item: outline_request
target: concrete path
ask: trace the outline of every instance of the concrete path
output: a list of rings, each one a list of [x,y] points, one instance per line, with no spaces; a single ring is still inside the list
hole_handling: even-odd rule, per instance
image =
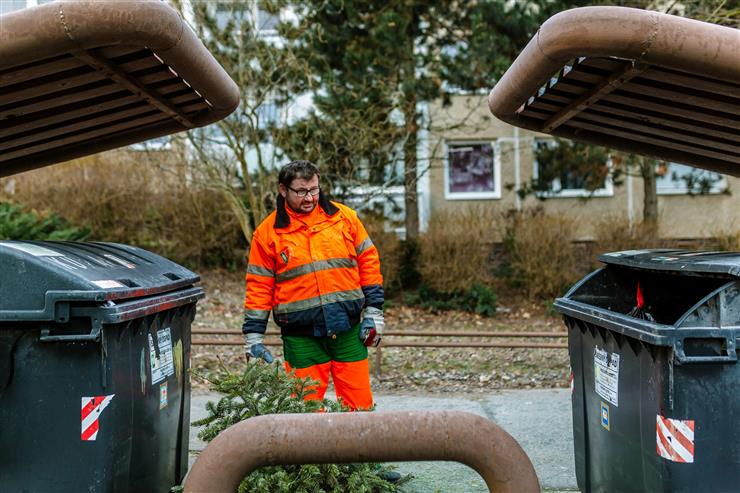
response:
[[[531,459],[544,491],[577,491],[574,467],[570,391],[565,389],[548,390],[534,390],[500,391],[488,394],[453,395],[425,394],[403,395],[375,395],[378,410],[391,411],[432,410],[458,410],[472,412],[489,418],[503,428],[516,439]],[[483,481],[475,471],[461,464],[450,462],[415,462],[396,464],[398,472],[413,475],[414,479],[404,486],[405,491],[412,493],[432,492],[449,493],[483,493],[488,491]],[[192,396],[191,421],[205,416],[205,402],[218,400],[218,394]],[[191,465],[196,453],[206,445],[197,438],[197,429],[191,429]]]

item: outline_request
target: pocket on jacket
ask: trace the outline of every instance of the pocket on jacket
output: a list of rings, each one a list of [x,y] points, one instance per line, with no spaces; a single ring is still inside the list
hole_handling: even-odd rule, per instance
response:
[[[356,258],[357,254],[356,249],[354,243],[354,239],[350,233],[346,228],[343,228],[342,233],[345,245],[347,249],[348,254],[350,258]]]

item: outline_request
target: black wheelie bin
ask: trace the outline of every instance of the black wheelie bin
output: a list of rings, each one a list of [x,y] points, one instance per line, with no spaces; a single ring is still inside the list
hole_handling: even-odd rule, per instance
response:
[[[183,479],[188,467],[190,329],[197,301],[204,296],[196,274],[162,257],[135,247],[108,243],[0,241],[0,492],[166,492]]]
[[[576,473],[579,490],[586,492],[740,492],[740,391],[740,368],[737,351],[740,334],[740,253],[667,250],[638,250],[603,254],[599,259],[607,265],[584,278],[554,304],[568,327],[570,361],[572,370],[572,402]]]

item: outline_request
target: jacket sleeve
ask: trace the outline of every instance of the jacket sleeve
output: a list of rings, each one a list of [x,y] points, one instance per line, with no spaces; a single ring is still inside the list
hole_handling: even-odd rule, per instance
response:
[[[365,306],[371,306],[377,308],[382,309],[384,302],[383,278],[381,273],[379,253],[369,236],[364,226],[358,217],[355,215],[355,233],[354,237],[360,278],[360,284],[365,297]]]
[[[275,261],[270,249],[263,239],[255,231],[250,249],[246,277],[245,315],[242,329],[243,333],[253,332],[264,333],[273,304],[275,281]]]

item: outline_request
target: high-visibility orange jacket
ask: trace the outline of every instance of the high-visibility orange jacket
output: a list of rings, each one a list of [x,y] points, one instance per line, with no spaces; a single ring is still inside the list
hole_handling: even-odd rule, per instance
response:
[[[361,311],[366,306],[382,308],[384,297],[378,252],[354,210],[344,205],[329,201],[321,194],[316,208],[310,214],[301,215],[289,209],[279,196],[277,210],[268,216],[256,229],[252,240],[246,277],[245,317],[244,332],[265,332],[270,310],[283,335],[303,335],[328,336],[348,330],[359,322]]]

